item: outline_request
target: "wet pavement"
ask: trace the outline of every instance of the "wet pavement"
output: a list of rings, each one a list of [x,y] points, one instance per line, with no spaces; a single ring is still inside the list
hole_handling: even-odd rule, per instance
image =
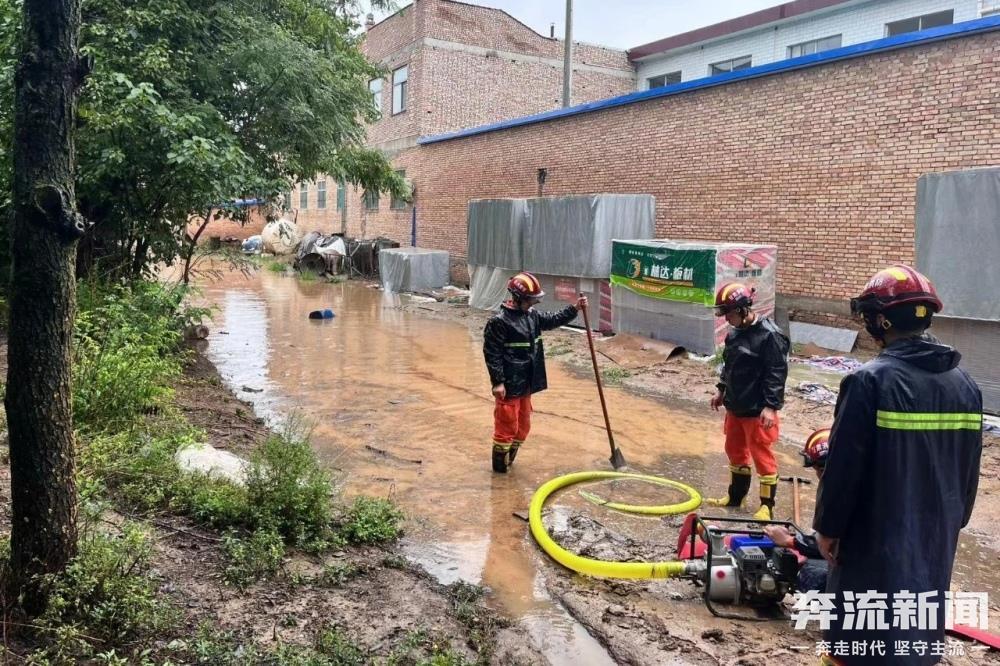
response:
[[[555,664],[612,664],[604,648],[547,595],[544,579],[554,568],[533,544],[525,522],[512,513],[526,511],[533,491],[544,481],[566,472],[609,468],[607,441],[593,380],[566,372],[551,358],[548,364],[550,390],[535,396],[532,434],[509,475],[494,475],[490,468],[492,405],[478,332],[459,322],[426,319],[398,309],[405,296],[389,295],[360,283],[305,282],[280,274],[262,272],[248,279],[237,273],[202,287],[205,300],[217,306],[206,352],[230,387],[274,425],[297,413],[314,426],[312,441],[322,460],[335,471],[346,497],[361,493],[393,497],[409,515],[404,551],[444,583],[463,580],[488,586],[504,611],[522,621],[536,646]],[[708,412],[640,397],[609,387],[608,403],[616,438],[633,470],[683,481],[703,491],[723,488],[726,463],[722,449],[721,418]],[[996,589],[996,552],[979,550],[971,539],[963,539],[963,560],[956,569],[969,590]],[[613,517],[602,509],[599,520],[655,543],[662,531],[663,559],[671,559],[677,531],[655,518]],[[596,490],[601,495],[635,503],[662,503],[681,499],[672,490],[621,482]],[[551,502],[586,511],[589,506],[571,489]],[[792,447],[783,446],[778,458],[784,469],[802,470]],[[782,487],[777,514],[791,515],[790,487]],[[333,320],[308,320],[309,311],[329,307],[337,314]],[[811,517],[813,485],[802,490],[804,516]]]

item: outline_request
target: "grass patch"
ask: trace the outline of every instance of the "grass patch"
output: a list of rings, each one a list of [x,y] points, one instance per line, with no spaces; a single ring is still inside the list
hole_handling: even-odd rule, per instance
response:
[[[390,500],[363,496],[358,496],[348,510],[340,527],[340,534],[348,543],[372,545],[381,544],[398,538],[402,532],[401,524],[405,515]]]
[[[460,581],[447,587],[452,604],[452,609],[457,620],[465,626],[468,632],[470,646],[477,652],[478,663],[485,664],[490,662],[495,650],[495,637],[498,630],[509,625],[509,621],[499,617],[480,602],[486,590],[479,586]]]
[[[619,385],[623,383],[625,379],[631,376],[632,374],[629,370],[616,366],[604,368],[602,375],[605,383],[612,385]]]
[[[572,351],[572,345],[568,343],[564,342],[559,342],[551,347],[551,349],[546,350],[547,355],[551,356],[555,356],[564,355]]]
[[[269,260],[266,265],[266,269],[270,272],[277,273],[285,273],[288,266],[287,262],[276,260]]]
[[[298,277],[300,281],[310,283],[315,282],[319,279],[319,275],[315,271],[309,270],[302,270],[298,272]]]
[[[242,537],[231,534],[224,537],[223,550],[229,562],[224,572],[224,577],[227,582],[244,590],[256,581],[265,580],[278,571],[285,555],[285,545],[280,535],[273,531],[259,530],[246,537]]]
[[[329,564],[325,566],[315,581],[318,585],[329,588],[342,586],[351,580],[361,575],[365,572],[365,568],[350,562],[340,564]]]
[[[461,655],[452,650],[446,640],[435,638],[433,634],[423,629],[409,632],[401,643],[394,648],[387,658],[385,666],[465,666],[470,663]]]

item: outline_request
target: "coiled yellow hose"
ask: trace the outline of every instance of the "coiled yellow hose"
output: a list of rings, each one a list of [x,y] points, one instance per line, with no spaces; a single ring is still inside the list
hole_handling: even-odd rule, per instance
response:
[[[576,572],[595,577],[631,579],[654,579],[682,575],[689,566],[681,561],[647,562],[608,562],[580,556],[563,548],[552,539],[542,523],[542,509],[547,498],[555,492],[565,487],[586,481],[614,479],[632,479],[677,488],[689,494],[689,499],[681,503],[652,507],[645,507],[607,502],[596,496],[590,495],[590,500],[614,509],[649,515],[664,515],[688,512],[697,509],[703,499],[694,488],[678,482],[654,476],[615,472],[590,471],[572,473],[552,479],[538,488],[532,498],[529,510],[529,524],[532,535],[543,551],[560,564]]]

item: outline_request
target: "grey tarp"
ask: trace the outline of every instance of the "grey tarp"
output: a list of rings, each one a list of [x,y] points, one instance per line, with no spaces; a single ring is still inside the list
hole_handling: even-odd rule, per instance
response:
[[[955,346],[963,354],[962,365],[976,380],[983,392],[984,408],[992,412],[1000,412],[1000,307],[1000,298],[995,297],[1000,289],[1000,220],[1000,168],[984,168],[960,171],[928,174],[918,180],[916,226],[917,268],[930,277],[944,303],[943,315],[935,318],[931,331],[944,342]]]
[[[468,265],[473,266],[485,266],[516,271],[522,270],[523,262],[524,223],[527,217],[528,204],[526,199],[470,200],[468,207]]]
[[[524,230],[524,262],[522,268],[530,272],[558,276],[606,278],[610,275],[612,239],[645,239],[653,237],[655,229],[655,198],[649,195],[596,194],[581,196],[547,197],[528,199],[528,213]]]
[[[444,251],[407,247],[382,249],[378,254],[379,270],[383,286],[388,291],[401,292],[440,288],[448,284],[449,272],[449,253]]]
[[[610,272],[612,240],[616,238],[651,238],[654,234],[655,198],[649,195],[594,194],[588,195],[523,199],[491,199],[470,201],[468,208],[468,258],[472,307],[492,310],[497,308],[506,296],[505,281],[517,271],[528,270],[551,282],[563,278],[594,278],[606,280]],[[555,296],[547,298],[554,307],[560,304],[551,300]],[[559,300],[568,298],[562,293]]]
[[[497,310],[508,295],[506,287],[508,280],[516,274],[517,270],[488,266],[479,266],[472,265],[468,267],[470,278],[470,294],[469,303],[470,307],[485,310]]]
[[[1000,191],[1000,167],[951,172],[927,174],[919,179],[917,189],[916,241],[917,249],[917,267],[931,279],[945,304],[945,314],[950,317],[986,320],[1000,320],[1000,298],[995,297],[1000,284]]]

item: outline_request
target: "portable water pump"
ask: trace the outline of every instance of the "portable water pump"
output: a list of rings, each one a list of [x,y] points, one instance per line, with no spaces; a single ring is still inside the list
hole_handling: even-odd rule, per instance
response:
[[[685,521],[678,544],[679,554],[689,566],[684,576],[703,586],[703,595],[706,606],[713,615],[725,618],[747,620],[765,620],[770,618],[750,617],[720,611],[714,604],[724,603],[764,610],[776,610],[786,595],[794,592],[801,558],[796,551],[778,546],[763,533],[761,525],[780,525],[800,535],[801,531],[794,523],[781,521],[759,521],[726,517],[701,517],[691,513]]]

